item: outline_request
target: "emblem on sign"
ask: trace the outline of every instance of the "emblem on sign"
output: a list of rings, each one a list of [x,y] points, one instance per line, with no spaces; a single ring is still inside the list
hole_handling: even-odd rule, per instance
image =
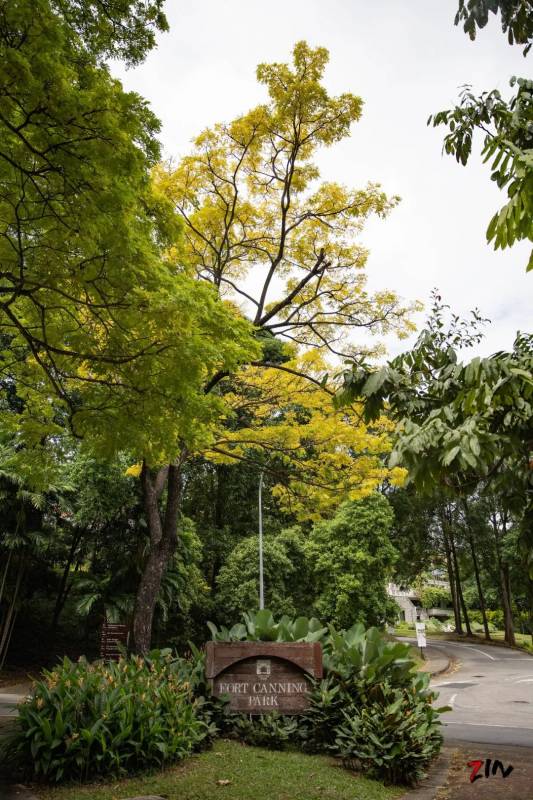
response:
[[[271,673],[271,660],[257,660],[256,665],[256,674],[259,676],[269,676]]]

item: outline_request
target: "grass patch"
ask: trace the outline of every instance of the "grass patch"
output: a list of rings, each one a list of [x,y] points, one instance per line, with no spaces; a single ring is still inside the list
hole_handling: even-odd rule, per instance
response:
[[[313,756],[295,752],[276,752],[260,748],[253,748],[225,740],[217,740],[212,750],[190,758],[180,766],[152,775],[101,784],[80,785],[43,790],[40,786],[36,791],[42,800],[119,800],[137,795],[161,795],[170,800],[207,800],[218,797],[230,800],[256,800],[261,797],[275,800],[392,800],[406,791],[396,787],[384,787],[381,783],[358,776],[342,768],[336,760],[326,756]],[[231,781],[221,785],[220,781]]]
[[[516,645],[526,650],[531,653],[533,651],[533,647],[532,638],[530,634],[524,634],[515,632]],[[491,637],[499,641],[504,641],[504,637],[505,635],[504,631],[495,631],[497,632],[491,633]]]

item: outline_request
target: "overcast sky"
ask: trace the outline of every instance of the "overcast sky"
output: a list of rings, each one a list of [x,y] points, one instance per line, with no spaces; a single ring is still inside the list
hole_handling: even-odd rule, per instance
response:
[[[441,154],[443,130],[426,127],[428,114],[454,104],[460,85],[471,83],[476,92],[496,87],[507,94],[511,75],[529,76],[532,57],[524,59],[521,48],[509,46],[495,17],[473,42],[452,23],[458,0],[203,0],[199,2],[166,1],[170,32],[159,36],[158,47],[138,69],[125,71],[120,65],[113,68],[126,87],[145,96],[162,122],[162,141],[167,155],[178,158],[188,152],[193,136],[216,121],[229,120],[265,99],[265,89],[254,80],[257,62],[289,61],[293,44],[300,39],[329,48],[330,58],[325,80],[329,93],[353,92],[364,99],[363,118],[353,126],[351,137],[320,155],[321,178],[340,181],[354,187],[377,180],[389,194],[400,194],[402,202],[385,221],[371,221],[361,239],[371,252],[367,268],[370,288],[392,288],[405,298],[427,301],[432,287],[437,287],[454,310],[463,314],[476,305],[491,321],[480,354],[511,348],[516,330],[531,330],[530,311],[533,306],[533,274],[525,275],[529,247],[516,244],[512,250],[495,252],[484,241],[489,218],[505,201],[476,154],[465,169]],[[391,355],[407,346],[395,340],[388,343]]]

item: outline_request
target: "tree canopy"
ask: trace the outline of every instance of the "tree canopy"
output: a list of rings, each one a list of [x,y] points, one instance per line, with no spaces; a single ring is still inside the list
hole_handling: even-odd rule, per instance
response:
[[[476,37],[477,29],[483,29],[488,22],[491,13],[495,15],[499,13],[503,33],[507,36],[510,45],[517,44],[524,45],[524,56],[526,56],[530,48],[533,37],[533,12],[529,0],[459,0],[459,6],[455,18],[455,25],[463,23],[463,29],[473,41]]]
[[[338,400],[341,405],[357,397],[365,398],[365,419],[372,420],[387,407],[398,423],[390,466],[401,464],[408,469],[410,479],[423,489],[431,491],[437,486],[453,488],[457,493],[473,491],[480,481],[490,482],[508,508],[520,514],[523,520],[523,536],[528,548],[527,560],[531,571],[533,565],[532,528],[533,472],[531,468],[533,447],[533,344],[531,335],[518,334],[511,352],[499,352],[487,358],[475,358],[465,363],[459,362],[455,347],[472,345],[478,338],[481,319],[475,311],[471,327],[455,317],[450,330],[445,330],[442,305],[437,295],[429,325],[422,331],[414,348],[377,369],[362,364],[345,374],[345,387]]]
[[[511,78],[511,86],[516,87],[515,94],[506,101],[498,90],[491,90],[476,97],[468,86],[462,90],[459,106],[433,114],[427,121],[435,126],[447,126],[449,131],[444,140],[444,151],[452,156],[464,166],[470,158],[474,136],[479,131],[483,137],[482,156],[484,161],[490,164],[491,178],[499,188],[506,191],[508,201],[490,220],[486,234],[488,242],[492,242],[495,249],[509,248],[517,241],[533,241],[533,81],[525,78]],[[533,249],[527,265],[527,271],[533,269]]]
[[[358,350],[351,335],[361,327],[380,334],[395,329],[400,335],[412,329],[408,313],[416,306],[404,307],[393,292],[381,291],[369,296],[364,287],[367,251],[355,238],[371,215],[386,216],[400,198],[387,196],[376,183],[361,189],[350,189],[336,182],[319,182],[319,170],[313,159],[319,148],[332,146],[350,134],[350,125],[361,117],[362,99],[348,92],[331,98],[322,81],[329,54],[325,48],[312,48],[305,42],[298,42],[293,51],[293,64],[260,64],[257,69],[257,80],[267,88],[268,101],[229,123],[221,123],[203,131],[195,141],[192,154],[182,159],[178,167],[159,171],[159,189],[171,200],[184,226],[185,248],[179,255],[193,267],[200,278],[214,284],[222,295],[234,299],[258,328],[302,345],[350,354]]]

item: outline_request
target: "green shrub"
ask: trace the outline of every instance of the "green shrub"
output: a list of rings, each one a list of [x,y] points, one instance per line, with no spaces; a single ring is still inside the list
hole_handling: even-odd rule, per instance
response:
[[[388,680],[395,686],[409,685],[417,667],[410,654],[410,646],[405,643],[388,641],[382,632],[375,628],[365,629],[360,623],[345,631],[337,632],[332,629],[324,645],[323,661],[326,673],[338,676],[344,687],[354,684],[358,692],[365,686]]]
[[[395,688],[386,682],[379,685],[365,704],[353,706],[343,712],[344,721],[337,729],[336,748],[346,767],[364,771],[369,776],[395,784],[412,784],[424,776],[428,764],[439,751],[442,741],[437,721],[438,713],[427,700],[430,693],[422,691],[414,692],[407,688]]]
[[[471,621],[471,629],[473,633],[484,633],[485,629],[483,623],[480,621]],[[488,622],[488,627],[489,633],[494,633],[496,630],[495,624]]]
[[[373,714],[385,717],[388,713],[389,698],[383,695],[383,687],[400,692],[399,715],[410,715],[412,702],[418,705],[420,715],[427,712],[432,735],[437,745],[437,751],[431,748],[423,753],[428,756],[426,763],[421,759],[425,766],[438,750],[440,740],[438,715],[428,711],[436,695],[428,689],[429,676],[418,672],[408,644],[387,641],[381,632],[374,628],[366,630],[360,625],[355,625],[349,631],[338,633],[332,630],[324,646],[324,664],[327,678],[316,685],[311,697],[311,707],[302,720],[301,731],[304,748],[315,752],[326,749],[342,756],[339,745],[340,731],[345,729],[348,719],[358,719],[363,710],[370,709]],[[402,755],[401,749],[394,749],[390,754],[390,768],[403,772],[403,767],[394,760]],[[401,779],[405,782],[416,780],[417,774],[409,776],[406,772]],[[398,735],[402,739],[402,728]],[[381,762],[375,765],[381,767]]]
[[[338,676],[330,675],[316,683],[310,697],[310,706],[306,713],[299,718],[298,739],[302,748],[307,752],[317,753],[335,749],[335,742],[338,728],[343,720],[343,711],[347,702],[351,707],[353,700],[343,689]]]
[[[199,687],[199,664],[172,658],[169,651],[155,651],[144,659],[132,656],[109,663],[97,662],[90,664],[81,658],[76,664],[66,658],[55,670],[44,673],[44,678],[35,684],[30,698],[20,706],[17,730],[6,743],[4,756],[27,771],[31,769],[32,776],[50,781],[83,780],[99,775],[114,776],[161,766],[178,760],[189,754],[215,732],[208,709],[202,699],[193,695]]]
[[[425,586],[420,593],[420,601],[424,609],[432,608],[450,608],[452,604],[451,590],[441,587]]]
[[[496,630],[500,630],[503,629],[504,623],[504,617],[503,610],[499,609],[494,610],[488,609],[486,611],[487,620],[491,623],[495,625]],[[481,612],[479,612],[480,616],[481,618]]]
[[[289,741],[293,740],[297,733],[298,722],[296,717],[283,716],[275,712],[267,714],[259,715],[255,717],[248,717],[238,714],[228,716],[226,722],[228,736],[249,745],[267,747],[274,750],[283,750]]]
[[[409,623],[405,621],[401,621],[396,624],[395,628],[397,635],[403,636],[407,636],[412,634],[415,629],[414,627],[414,623]]]
[[[256,641],[269,641],[288,642],[299,641],[314,642],[323,639],[328,630],[315,618],[309,619],[303,616],[292,620],[287,615],[283,615],[277,623],[271,611],[266,608],[257,612],[250,611],[243,613],[244,624],[238,623],[229,629],[224,626],[218,627],[211,622],[207,623],[212,635],[213,640],[226,642],[247,640]]]
[[[426,632],[430,633],[433,632],[442,632],[444,628],[443,623],[439,620],[435,618],[429,618],[425,623]]]

